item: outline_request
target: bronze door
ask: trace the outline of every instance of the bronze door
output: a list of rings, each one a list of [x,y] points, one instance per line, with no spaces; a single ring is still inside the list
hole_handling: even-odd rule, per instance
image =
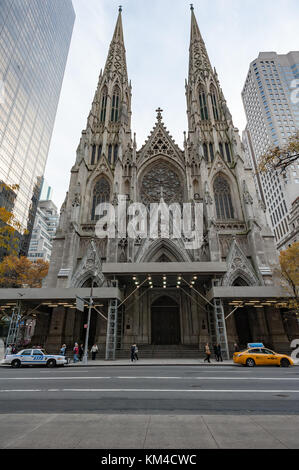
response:
[[[163,297],[155,301],[151,309],[151,334],[152,344],[159,345],[171,345],[180,344],[180,325],[179,306],[169,297]]]

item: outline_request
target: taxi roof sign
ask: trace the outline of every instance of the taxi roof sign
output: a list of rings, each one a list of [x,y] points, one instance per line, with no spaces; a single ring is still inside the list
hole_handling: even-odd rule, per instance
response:
[[[264,347],[264,344],[262,343],[248,343],[247,346],[249,348],[260,347]]]

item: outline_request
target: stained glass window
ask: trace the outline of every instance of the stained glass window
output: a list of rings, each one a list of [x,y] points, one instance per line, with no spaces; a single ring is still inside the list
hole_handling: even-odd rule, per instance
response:
[[[217,215],[217,219],[234,219],[234,212],[229,185],[226,179],[220,175],[216,177],[214,184],[214,194],[216,210]]]
[[[92,212],[91,216],[91,220],[98,220],[98,216],[95,215],[95,211],[98,204],[105,202],[109,202],[110,198],[110,185],[106,178],[102,177],[97,181],[97,182],[94,188],[93,195]]]
[[[167,204],[174,203],[183,203],[183,187],[179,177],[176,172],[172,170],[169,166],[163,163],[159,163],[144,176],[141,186],[141,199],[144,204],[155,203],[160,203],[161,196]]]

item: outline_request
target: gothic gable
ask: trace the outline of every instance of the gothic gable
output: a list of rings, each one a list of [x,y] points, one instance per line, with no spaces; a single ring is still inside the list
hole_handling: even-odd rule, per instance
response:
[[[224,275],[222,283],[223,286],[232,286],[237,279],[240,278],[244,280],[247,285],[252,286],[257,286],[261,284],[261,283],[253,268],[253,267],[243,252],[235,239],[233,239],[228,255],[227,260],[227,267],[228,265],[227,273]]]
[[[141,149],[137,152],[137,156],[139,165],[146,161],[155,157],[155,156],[162,155],[183,163],[184,161],[184,154],[182,150],[177,145],[172,137],[167,130],[160,118],[158,116],[158,121],[156,124],[147,140]]]
[[[104,284],[105,280],[101,270],[102,269],[102,265],[97,254],[93,250],[92,244],[89,243],[88,247],[82,259],[75,270],[72,276],[70,283],[70,287],[81,287],[88,279],[93,277],[96,271],[95,281],[98,287],[100,287]]]

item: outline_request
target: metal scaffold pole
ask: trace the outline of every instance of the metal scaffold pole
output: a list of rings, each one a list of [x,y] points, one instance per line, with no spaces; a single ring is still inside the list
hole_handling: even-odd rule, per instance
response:
[[[12,313],[9,329],[6,341],[6,347],[11,344],[16,344],[18,339],[19,332],[21,320],[21,301],[17,301],[16,307],[13,308]]]

